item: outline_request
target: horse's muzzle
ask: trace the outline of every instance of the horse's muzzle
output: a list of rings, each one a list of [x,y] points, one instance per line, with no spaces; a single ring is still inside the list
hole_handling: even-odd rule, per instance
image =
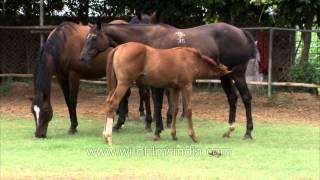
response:
[[[40,129],[38,128],[36,129],[35,136],[37,138],[46,138],[47,131],[47,127],[45,128]]]

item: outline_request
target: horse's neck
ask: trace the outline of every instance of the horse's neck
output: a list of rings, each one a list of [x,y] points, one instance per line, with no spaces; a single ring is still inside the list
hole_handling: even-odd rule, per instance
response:
[[[158,36],[160,36],[168,31],[166,27],[162,26],[154,25],[108,25],[103,29],[106,34],[107,35],[119,43],[134,42],[139,42],[143,43],[148,44],[150,45],[151,41],[149,40],[152,40]],[[163,28],[158,28],[161,27]]]

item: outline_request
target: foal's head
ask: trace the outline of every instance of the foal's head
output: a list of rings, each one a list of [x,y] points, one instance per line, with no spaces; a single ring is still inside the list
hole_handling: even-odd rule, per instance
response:
[[[111,46],[110,40],[105,33],[102,32],[101,28],[101,24],[99,21],[96,26],[90,25],[90,30],[86,38],[83,49],[82,50],[80,55],[80,59],[81,63],[87,64],[89,61],[99,53],[105,50]]]

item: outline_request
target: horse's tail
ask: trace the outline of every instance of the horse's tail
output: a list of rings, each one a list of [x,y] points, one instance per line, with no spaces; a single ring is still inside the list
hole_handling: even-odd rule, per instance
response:
[[[258,50],[256,42],[253,37],[251,33],[245,30],[243,30],[244,33],[249,42],[250,42],[251,46],[252,49],[250,58],[258,60],[257,57],[259,54],[259,50]]]
[[[257,42],[254,39],[251,33],[245,30],[243,30],[244,33],[246,37],[250,43],[252,48],[251,55],[249,61],[249,65],[247,66],[250,66],[250,63],[254,63],[251,66],[251,67],[254,66],[253,69],[250,70],[255,72],[250,74],[252,74],[252,76],[255,76],[254,80],[262,81],[262,76],[259,72],[259,70],[260,54],[257,46]],[[252,61],[250,60],[254,60],[254,62]],[[248,69],[247,70],[248,72]]]
[[[116,53],[117,48],[112,49],[110,52],[109,52],[106,65],[107,65],[107,72],[106,72],[108,83],[108,93],[109,95],[107,96],[111,96],[111,94],[115,89],[117,85],[117,81],[113,65],[114,57],[115,51]]]

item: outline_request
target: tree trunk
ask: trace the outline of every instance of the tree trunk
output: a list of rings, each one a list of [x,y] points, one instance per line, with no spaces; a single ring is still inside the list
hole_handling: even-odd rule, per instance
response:
[[[309,57],[309,53],[311,40],[311,32],[303,32],[301,33],[301,37],[303,40],[303,44],[304,44],[300,61],[300,64],[304,64],[304,63],[308,62]],[[313,20],[314,16],[314,13],[310,12],[309,11],[307,18],[308,18],[305,24],[305,29],[311,29],[312,27]]]
[[[89,0],[79,0],[79,6],[78,17],[81,23],[85,25],[88,23],[88,18],[89,4]]]
[[[309,53],[311,40],[311,33],[309,32],[303,32],[301,33],[301,37],[303,40],[303,44],[304,44],[301,56],[300,63],[300,64],[304,64],[304,63],[308,62],[309,57]]]

